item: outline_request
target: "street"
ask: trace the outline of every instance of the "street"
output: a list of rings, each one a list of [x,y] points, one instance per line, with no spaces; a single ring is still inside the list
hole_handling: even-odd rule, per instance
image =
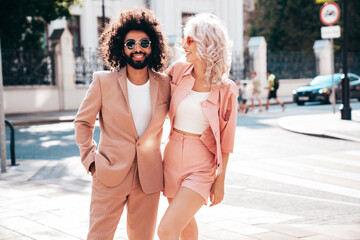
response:
[[[299,218],[290,220],[291,223],[306,224],[312,223],[325,224],[352,224],[360,222],[360,196],[358,191],[352,191],[348,189],[360,190],[360,144],[355,142],[328,138],[322,138],[295,133],[283,130],[277,124],[278,118],[284,115],[303,114],[318,114],[331,112],[331,105],[320,105],[314,104],[300,107],[293,105],[288,105],[286,112],[281,112],[280,108],[270,108],[270,112],[260,113],[251,113],[238,119],[238,123],[236,143],[236,151],[229,165],[229,170],[227,180],[227,195],[224,203],[232,205],[284,213],[299,216]],[[360,108],[360,103],[354,102],[351,108],[356,109]]]
[[[234,158],[241,160],[253,160],[267,158],[273,158],[294,156],[312,154],[319,154],[333,150],[338,150],[357,149],[358,144],[353,142],[305,136],[293,133],[280,129],[277,122],[279,118],[287,116],[313,114],[323,114],[332,112],[332,105],[327,105],[311,104],[304,106],[297,106],[294,104],[288,104],[285,112],[281,111],[279,106],[270,106],[270,110],[259,113],[257,108],[255,112],[250,112],[246,115],[242,114],[238,118]],[[16,127],[16,159],[31,159],[60,160],[69,157],[79,157],[79,152],[74,140],[74,132],[72,123],[57,123],[59,124],[36,125],[20,127]],[[350,106],[354,109],[360,109],[360,103],[356,101],[352,101]],[[98,142],[99,137],[99,126],[95,126],[94,138]],[[166,141],[167,129],[167,121],[164,128],[163,145]],[[9,129],[7,129],[6,136],[9,145]],[[10,158],[10,151],[7,151],[8,158]]]
[[[222,204],[215,208],[203,207],[197,215],[199,221],[200,239],[297,239],[292,237],[286,238],[277,235],[273,238],[269,238],[269,231],[296,234],[296,230],[289,226],[308,226],[309,236],[316,226],[317,232],[322,231],[336,239],[349,239],[340,237],[350,235],[340,232],[345,230],[333,226],[351,226],[360,223],[360,143],[332,138],[323,138],[290,132],[279,127],[278,121],[281,117],[298,115],[331,113],[332,109],[331,105],[310,104],[305,106],[298,106],[288,103],[286,111],[282,112],[280,106],[270,106],[269,112],[250,112],[245,115],[240,115],[238,119],[234,153],[230,157],[227,173],[225,198]],[[11,220],[0,218],[0,232],[6,228],[13,229],[10,224],[21,225],[37,222],[35,227],[53,237],[55,229],[58,239],[82,239],[86,233],[91,179],[85,172],[80,162],[78,149],[74,142],[73,124],[68,123],[16,127],[16,156],[23,168],[33,160],[43,160],[36,163],[43,164],[40,170],[32,170],[29,164],[29,171],[21,174],[29,177],[26,185],[6,186],[21,197],[16,202],[10,204],[4,196],[0,198],[0,206],[8,206],[0,214],[12,216],[14,210],[27,209],[23,217]],[[124,239],[126,218],[122,217],[115,239]],[[35,213],[22,206],[24,199],[30,206],[44,204],[42,213]],[[159,217],[163,214],[167,206],[166,200],[161,198]],[[166,122],[162,147],[164,148],[168,131],[168,122]],[[352,109],[360,109],[360,103],[352,100],[351,105]],[[99,126],[95,130],[95,139],[99,139]],[[298,236],[308,236],[302,231]],[[290,225],[285,228],[278,223]],[[218,221],[219,216],[223,217],[222,221]],[[29,234],[22,233],[27,236],[37,236]],[[355,237],[350,239],[358,239],[359,233]],[[74,223],[78,229],[74,231]],[[32,194],[38,196],[33,199]],[[64,223],[61,219],[68,219]],[[58,195],[60,190],[63,195]]]

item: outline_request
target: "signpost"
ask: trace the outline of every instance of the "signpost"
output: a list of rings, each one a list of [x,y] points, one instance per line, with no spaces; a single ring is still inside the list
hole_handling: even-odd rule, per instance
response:
[[[339,25],[335,25],[337,26],[331,26],[321,27],[321,38],[324,39],[329,39],[340,38],[341,34],[341,29]]]
[[[332,80],[332,84],[331,101],[333,108],[333,113],[337,112],[336,111],[336,103],[335,86],[334,75],[335,71],[334,62],[334,52],[333,39],[335,38],[339,38],[341,35],[341,30],[339,25],[333,26],[332,25],[336,23],[339,20],[340,16],[340,9],[338,5],[336,3],[332,2],[327,2],[321,7],[320,14],[320,18],[321,22],[325,25],[329,25],[326,27],[321,27],[321,38],[324,39],[330,39],[332,52],[331,55],[331,64]]]
[[[320,18],[321,22],[325,25],[332,25],[334,24],[339,20],[340,16],[340,9],[338,5],[336,3],[332,2],[328,2],[324,4],[323,5],[320,10]]]

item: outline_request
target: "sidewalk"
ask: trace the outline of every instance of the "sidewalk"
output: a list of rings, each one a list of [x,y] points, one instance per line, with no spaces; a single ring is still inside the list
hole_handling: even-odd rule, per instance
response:
[[[11,240],[36,239],[36,240],[85,239],[88,227],[89,203],[91,188],[91,177],[85,174],[78,158],[67,158],[60,161],[34,160],[23,160],[18,167],[8,167],[8,173],[0,173],[0,240],[6,239]],[[257,239],[272,240],[293,240],[297,239],[310,240],[360,240],[360,225],[313,225],[283,224],[299,218],[298,216],[231,206],[232,205],[221,204],[213,208],[203,207],[196,216],[199,226],[200,240],[253,240]],[[352,112],[352,121],[340,120],[340,116],[331,114],[323,115],[305,115],[284,117],[279,120],[280,127],[290,131],[322,137],[331,137],[360,142],[360,110],[356,110]],[[64,111],[64,112],[12,115],[5,117],[15,125],[50,123],[66,121],[73,121],[76,111]],[[126,210],[124,210],[123,215],[114,239],[126,239]],[[161,196],[159,216],[163,215],[167,207],[167,201]]]
[[[91,188],[91,177],[86,175],[78,159],[65,159],[57,162],[28,160],[20,161],[20,166],[9,168],[8,174],[0,174],[0,187],[1,191],[0,200],[0,239],[15,240],[35,239],[40,240],[58,240],[85,239],[88,227],[89,204]],[[360,224],[351,225],[289,224],[283,223],[293,220],[300,219],[300,216],[272,212],[221,204],[212,208],[205,206],[197,213],[196,218],[199,226],[200,240],[294,240],[298,239],[309,240],[353,240],[360,239]],[[126,239],[126,210],[125,208],[114,239]],[[158,224],[168,205],[165,197],[160,197]],[[56,173],[65,169],[66,174],[52,178],[47,175],[45,170],[52,170]]]
[[[355,141],[360,143],[360,110],[352,110],[352,120],[342,120],[339,111],[335,114],[331,113],[327,114],[315,115],[305,115],[291,116],[280,118],[278,123],[281,128],[294,132],[316,136],[321,137],[328,137],[348,140],[351,141]]]

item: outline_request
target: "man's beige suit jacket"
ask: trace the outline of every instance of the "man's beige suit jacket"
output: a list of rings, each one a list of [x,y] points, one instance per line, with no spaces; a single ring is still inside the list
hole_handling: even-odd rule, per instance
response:
[[[170,97],[170,78],[166,75],[154,72],[149,70],[150,91],[152,111],[152,120],[144,134],[139,139],[133,119],[128,97],[126,68],[124,67],[118,72],[113,72],[103,71],[94,73],[93,80],[79,109],[74,122],[75,126],[75,139],[80,151],[81,161],[88,172],[91,163],[95,162],[97,179],[105,185],[111,187],[119,185],[123,180],[127,174],[135,159],[137,160],[139,177],[143,191],[149,194],[163,189],[163,174],[162,157],[160,149],[161,140],[164,121],[168,112]],[[92,139],[97,116],[98,115],[100,127],[100,138],[97,151],[96,142]]]

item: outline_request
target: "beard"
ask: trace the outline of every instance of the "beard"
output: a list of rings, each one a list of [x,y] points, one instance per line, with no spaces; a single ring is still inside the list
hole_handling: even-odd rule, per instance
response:
[[[125,54],[125,60],[129,65],[135,69],[144,69],[147,65],[148,67],[149,61],[149,56],[146,56],[146,54],[142,52],[134,52],[136,53],[131,53],[130,56],[129,56]],[[145,57],[144,61],[143,62],[139,61],[134,61],[133,59],[133,55],[135,54],[139,54],[139,53],[144,55]]]

